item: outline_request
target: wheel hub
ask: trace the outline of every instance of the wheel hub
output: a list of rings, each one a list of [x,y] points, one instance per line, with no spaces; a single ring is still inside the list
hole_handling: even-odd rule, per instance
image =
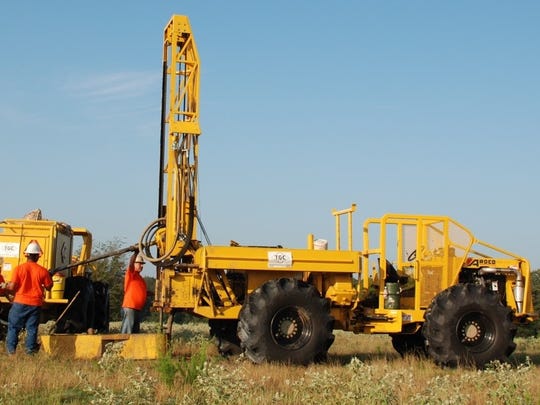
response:
[[[495,338],[495,326],[491,320],[483,314],[479,312],[471,312],[462,316],[457,326],[457,336],[460,342],[470,350],[476,352],[483,352],[492,345]]]
[[[294,306],[290,306],[281,309],[276,312],[272,318],[270,326],[272,337],[275,343],[284,348],[290,350],[295,350],[304,346],[311,336],[313,327],[310,318],[303,308]]]
[[[464,325],[462,333],[463,335],[463,340],[468,342],[472,342],[476,341],[480,338],[482,333],[481,330],[480,326],[475,322],[471,322],[470,324]]]
[[[288,339],[292,338],[297,332],[298,330],[298,326],[294,319],[290,318],[286,317],[288,318],[284,318],[279,322],[277,330],[276,337],[284,337]]]

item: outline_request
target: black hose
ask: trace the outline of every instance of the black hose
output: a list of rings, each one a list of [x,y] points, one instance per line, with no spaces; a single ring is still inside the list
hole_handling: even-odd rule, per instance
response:
[[[186,239],[184,244],[180,252],[176,255],[167,260],[163,260],[159,265],[161,267],[168,267],[172,266],[177,263],[179,263],[191,245],[193,231],[194,227],[195,217],[195,200],[193,196],[189,196],[189,201],[188,227],[186,235]]]
[[[154,258],[151,254],[150,247],[156,243],[150,243],[150,239],[154,239],[158,230],[166,225],[165,218],[160,218],[154,221],[145,229],[140,238],[139,245],[140,250],[144,258],[158,267],[169,267],[179,262],[185,254],[191,245],[196,214],[195,203],[194,197],[190,196],[189,199],[188,227],[187,232],[185,235],[185,242],[181,250],[177,255],[169,257],[170,253],[174,248],[174,246],[171,247],[170,251],[159,257]]]
[[[167,65],[166,61],[163,62],[162,81],[161,113],[160,134],[160,151],[159,168],[158,191],[158,204],[157,217],[160,218],[164,216],[163,193],[164,172],[163,168],[164,168],[165,155],[164,157],[165,143],[166,110],[167,102],[166,98],[167,88]]]

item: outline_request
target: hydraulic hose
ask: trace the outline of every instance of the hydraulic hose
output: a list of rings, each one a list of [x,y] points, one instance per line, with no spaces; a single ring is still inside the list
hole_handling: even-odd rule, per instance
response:
[[[184,244],[178,254],[173,256],[171,255],[176,245],[173,243],[167,252],[158,257],[152,257],[152,254],[150,250],[151,240],[155,237],[157,230],[167,225],[165,219],[166,218],[159,218],[148,225],[142,234],[139,243],[139,249],[144,259],[161,267],[167,267],[179,262],[186,253],[190,246],[194,227],[195,217],[195,200],[193,196],[189,196],[188,226],[186,233],[182,235],[184,239]],[[182,234],[177,230],[175,241],[179,240]]]

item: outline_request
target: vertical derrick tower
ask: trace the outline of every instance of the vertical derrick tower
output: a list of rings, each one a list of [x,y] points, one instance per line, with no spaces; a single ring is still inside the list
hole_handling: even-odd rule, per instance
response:
[[[157,241],[159,254],[155,261],[171,264],[180,261],[189,250],[194,248],[193,240],[196,234],[196,207],[198,188],[198,137],[201,133],[199,125],[199,59],[188,17],[176,15],[171,18],[164,31],[162,100],[159,185],[158,217],[160,222]]]

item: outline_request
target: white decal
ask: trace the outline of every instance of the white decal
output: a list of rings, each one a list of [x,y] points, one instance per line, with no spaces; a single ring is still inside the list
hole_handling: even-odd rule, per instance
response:
[[[19,243],[5,242],[0,242],[0,256],[4,257],[8,257],[15,258],[19,257],[19,250],[20,246]]]
[[[274,251],[268,251],[268,267],[273,268],[277,268],[292,267],[292,252]]]

